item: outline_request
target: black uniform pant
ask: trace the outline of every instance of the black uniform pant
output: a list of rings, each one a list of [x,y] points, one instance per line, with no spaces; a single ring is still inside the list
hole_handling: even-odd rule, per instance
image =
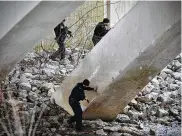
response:
[[[65,45],[64,41],[60,40],[61,41],[57,41],[57,42],[59,46],[58,50],[51,55],[50,58],[53,59],[57,58],[60,54],[61,55],[61,59],[65,58]]]
[[[71,117],[68,122],[71,123],[76,122],[76,129],[79,130],[82,128],[82,110],[79,102],[72,98],[70,98],[69,101],[69,103],[74,113],[74,116]]]
[[[102,37],[94,35],[93,34],[92,41],[94,45],[95,46],[102,38]]]

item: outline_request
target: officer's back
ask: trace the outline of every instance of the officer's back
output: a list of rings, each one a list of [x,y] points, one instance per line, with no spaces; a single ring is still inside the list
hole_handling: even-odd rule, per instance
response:
[[[69,99],[73,98],[74,99],[77,101],[84,100],[85,96],[84,91],[83,83],[78,83],[73,89],[69,97]]]

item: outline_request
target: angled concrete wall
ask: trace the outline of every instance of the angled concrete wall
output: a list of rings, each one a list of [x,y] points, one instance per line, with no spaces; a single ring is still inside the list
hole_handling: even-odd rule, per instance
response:
[[[4,78],[15,64],[19,61],[24,57],[26,53],[32,50],[33,46],[45,37],[52,31],[54,27],[70,14],[73,11],[85,1],[47,1],[32,3],[34,2],[25,2],[21,3],[21,1],[17,2],[10,1],[8,2],[3,3],[4,7],[0,10],[4,11],[0,13],[0,19],[5,18],[6,21],[2,23],[0,23],[0,29],[5,28],[3,32],[1,33],[1,37],[4,36],[0,40],[0,81],[4,79]],[[17,19],[13,19],[12,24],[10,23],[4,24],[7,21],[11,21],[11,17],[9,11],[11,7],[15,10],[15,14],[17,11],[17,16],[16,14]],[[20,12],[25,12],[25,14],[20,15]],[[18,5],[17,8],[15,8],[13,4]],[[19,7],[22,6],[25,5],[25,7]]]
[[[0,24],[0,39],[14,26],[24,17],[41,1],[12,1],[13,2],[7,1],[0,1],[0,21],[1,19]]]
[[[94,48],[85,58],[67,79],[65,79],[61,85],[61,88],[54,95],[57,104],[61,106],[70,113],[72,114],[72,111],[68,103],[68,98],[71,91],[77,82],[81,82],[83,79],[88,78],[91,80],[91,84],[99,86],[98,95],[87,91],[86,95],[92,102],[85,111],[84,116],[87,119],[92,119],[99,118],[108,120],[114,118],[133,98],[149,81],[151,79],[175,57],[180,53],[181,33],[181,2],[162,2],[156,1],[154,2],[140,2],[135,5],[116,25]],[[82,106],[87,106],[83,102]]]

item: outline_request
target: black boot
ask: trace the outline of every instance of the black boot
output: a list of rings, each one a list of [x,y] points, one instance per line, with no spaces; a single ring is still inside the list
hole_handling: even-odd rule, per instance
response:
[[[76,128],[76,131],[79,132],[83,131],[83,129],[81,128]]]

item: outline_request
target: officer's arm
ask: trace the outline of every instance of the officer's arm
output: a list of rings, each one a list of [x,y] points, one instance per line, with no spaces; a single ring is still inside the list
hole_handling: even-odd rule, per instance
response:
[[[84,87],[84,90],[90,91],[95,89],[94,88],[90,87]]]
[[[91,103],[90,102],[87,98],[83,99],[87,101],[87,103]]]
[[[95,88],[89,87],[84,87],[84,90],[90,91],[95,90],[93,91],[97,91],[97,87],[98,89],[97,85]]]

